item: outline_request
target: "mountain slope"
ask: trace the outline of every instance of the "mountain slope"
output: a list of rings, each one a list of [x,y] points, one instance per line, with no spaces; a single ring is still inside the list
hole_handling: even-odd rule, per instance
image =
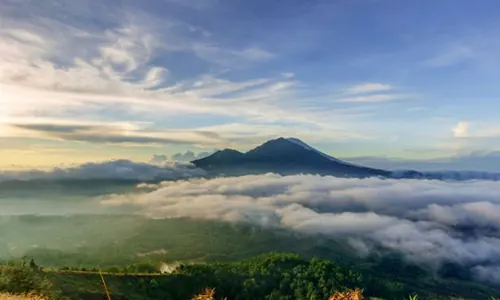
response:
[[[245,153],[229,149],[218,151],[212,155],[204,158],[193,161],[196,166],[214,174],[238,175],[249,174],[255,174],[271,172],[287,175],[300,173],[311,174],[329,175],[345,177],[353,177],[390,176],[391,172],[382,170],[359,166],[342,161],[327,155],[315,149],[298,139],[294,138],[278,138],[267,142]]]

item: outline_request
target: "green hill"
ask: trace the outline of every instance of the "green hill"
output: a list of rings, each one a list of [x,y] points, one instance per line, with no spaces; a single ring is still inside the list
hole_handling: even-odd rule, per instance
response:
[[[0,217],[0,253],[5,260],[22,257],[35,258],[37,263],[45,267],[42,271],[20,268],[19,264],[3,269],[0,291],[13,292],[49,289],[53,295],[68,296],[72,299],[104,299],[103,289],[97,269],[103,270],[114,299],[188,299],[205,288],[216,288],[218,295],[233,299],[323,299],[335,291],[356,288],[362,288],[367,296],[375,296],[387,299],[406,299],[408,295],[416,293],[423,299],[449,299],[454,296],[470,299],[488,299],[492,296],[500,296],[500,289],[485,284],[475,283],[465,269],[455,265],[446,266],[446,272],[436,273],[422,266],[409,263],[400,254],[387,252],[380,249],[365,257],[359,257],[346,240],[292,233],[285,230],[273,230],[245,225],[237,225],[215,221],[205,221],[185,219],[168,219],[156,220],[134,216],[86,215],[85,216],[51,217],[32,216]],[[158,271],[165,262],[183,265],[173,274],[159,276]],[[11,280],[13,269],[18,279]]]

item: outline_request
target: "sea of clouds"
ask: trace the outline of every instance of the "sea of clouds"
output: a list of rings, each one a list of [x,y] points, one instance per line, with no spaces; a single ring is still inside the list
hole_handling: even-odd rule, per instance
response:
[[[499,281],[498,272],[500,265],[500,184],[492,181],[472,181],[450,182],[431,180],[350,179],[309,175],[283,176],[272,174],[208,179],[193,179],[144,185],[144,193],[112,195],[102,198],[101,203],[107,206],[134,206],[144,214],[156,218],[184,217],[221,220],[231,222],[243,222],[271,228],[281,227],[304,233],[346,237],[361,254],[367,254],[376,246],[402,253],[408,260],[437,268],[447,262],[459,264],[469,268],[473,274],[484,280]]]
[[[30,170],[0,173],[0,181],[22,180],[26,181],[43,179],[61,181],[69,179],[88,180],[130,180],[141,182],[133,191],[102,194],[92,198],[92,202],[108,211],[137,211],[141,214],[156,218],[183,217],[249,223],[267,228],[284,228],[302,233],[346,238],[360,254],[365,255],[380,247],[402,253],[408,260],[437,268],[444,263],[450,262],[469,268],[472,274],[481,279],[500,283],[500,182],[489,180],[456,180],[388,179],[376,178],[354,179],[309,175],[281,176],[276,174],[252,175],[237,177],[208,178],[206,173],[190,164],[174,162],[158,164],[139,163],[126,160],[118,160],[99,163],[90,163],[45,171]],[[11,212],[21,214],[27,204],[16,199],[1,199],[2,206],[11,202]]]
[[[176,180],[197,177],[203,177],[207,175],[205,171],[196,167],[191,163],[186,161],[169,159],[166,155],[154,155],[148,163],[122,159],[97,162],[91,162],[75,165],[60,166],[47,170],[31,169],[15,170],[0,170],[0,182],[15,180],[66,180],[70,179],[83,180],[125,180],[148,181]],[[500,173],[496,173],[476,171],[430,171],[422,172],[423,178],[428,178],[439,179],[449,181],[462,181],[479,180],[500,181]],[[407,171],[393,171],[393,178],[397,179],[405,177],[404,175]],[[186,155],[190,157],[194,155],[193,152],[189,152],[175,154],[172,158]],[[198,157],[202,157],[209,154],[209,152],[199,153]]]

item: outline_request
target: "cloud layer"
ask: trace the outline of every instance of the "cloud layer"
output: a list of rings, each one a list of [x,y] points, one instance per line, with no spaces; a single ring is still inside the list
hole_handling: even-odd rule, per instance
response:
[[[209,179],[195,179],[178,182],[165,182],[150,187],[150,192],[137,195],[112,195],[102,200],[103,205],[120,206],[135,206],[141,208],[144,214],[154,217],[185,217],[222,220],[233,222],[246,222],[267,227],[282,227],[305,233],[345,237],[361,252],[380,247],[400,252],[409,260],[435,267],[447,262],[465,265],[479,278],[484,278],[488,272],[500,266],[500,224],[497,217],[500,213],[500,187],[496,182],[481,181],[452,183],[439,181],[410,180],[354,179],[300,175],[284,177],[272,174],[267,175]]]
[[[124,180],[147,181],[173,180],[204,176],[205,172],[203,170],[196,168],[190,164],[170,161],[162,161],[161,164],[151,164],[135,162],[128,160],[116,160],[107,162],[93,163],[88,163],[76,166],[55,168],[48,171],[33,170],[19,171],[7,171],[0,173],[0,182],[12,180],[35,180],[39,179],[48,180],[64,180],[68,179],[75,180]]]
[[[479,152],[465,155],[456,156],[445,158],[430,159],[426,160],[389,158],[385,157],[357,157],[345,158],[346,161],[350,161],[361,165],[390,170],[407,170],[409,169],[421,171],[432,174],[442,173],[444,177],[454,178],[486,179],[499,180],[500,176],[498,172],[500,171],[500,152],[489,152],[483,153]],[[467,170],[475,170],[473,171],[465,171]]]

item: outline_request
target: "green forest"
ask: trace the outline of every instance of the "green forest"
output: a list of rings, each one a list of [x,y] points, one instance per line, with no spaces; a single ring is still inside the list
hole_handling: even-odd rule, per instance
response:
[[[408,299],[413,295],[418,295],[420,299],[451,299],[458,296],[470,299],[487,299],[499,291],[472,285],[460,286],[457,282],[401,277],[386,277],[368,272],[356,271],[339,265],[330,260],[318,259],[304,259],[295,254],[281,253],[271,253],[243,261],[226,263],[180,264],[169,274],[161,275],[152,267],[148,269],[143,266],[125,266],[121,268],[109,268],[102,271],[112,299],[191,299],[195,295],[208,287],[213,288],[217,291],[217,299],[326,299],[335,292],[361,288],[366,297],[375,297],[383,299]],[[2,268],[0,283],[0,291],[16,293],[25,293],[34,291],[50,299],[102,299],[105,295],[99,272],[95,270],[46,269],[37,265],[35,260],[10,262]]]
[[[345,240],[316,236],[295,234],[284,230],[271,230],[247,225],[185,219],[168,219],[156,220],[131,216],[88,216],[44,217],[39,216],[3,217],[0,231],[3,262],[0,284],[0,291],[18,293],[34,291],[52,299],[106,299],[98,270],[102,271],[113,299],[192,299],[194,295],[207,288],[215,288],[217,299],[326,299],[334,292],[361,288],[366,297],[376,297],[382,299],[408,299],[418,294],[418,299],[489,299],[500,296],[500,288],[473,282],[464,266],[446,264],[437,274],[425,266],[411,263],[399,254],[380,250],[366,257],[360,257]],[[165,265],[172,266],[169,274],[159,274]]]

